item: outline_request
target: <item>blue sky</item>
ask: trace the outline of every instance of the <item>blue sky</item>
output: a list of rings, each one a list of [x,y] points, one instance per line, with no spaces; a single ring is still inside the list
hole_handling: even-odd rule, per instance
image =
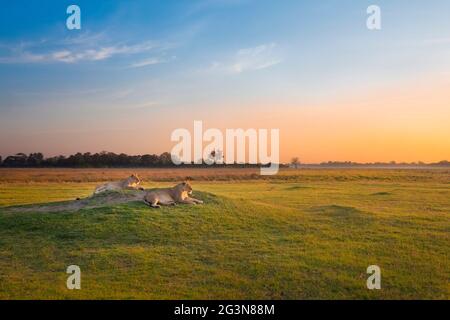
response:
[[[2,2],[0,13],[0,126],[0,154],[43,150],[48,154],[107,150],[141,153],[165,151],[167,145],[169,128],[185,125],[200,117],[210,120],[212,126],[219,126],[224,116],[236,120],[241,112],[258,113],[260,107],[270,113],[287,105],[299,108],[353,92],[365,92],[381,86],[402,84],[415,78],[449,74],[450,68],[450,2],[445,0],[422,1],[418,0],[369,1],[361,0],[326,0],[320,1],[276,0],[120,1],[81,1],[18,0]],[[126,143],[115,145],[105,137],[124,135],[124,130],[130,135],[147,131],[165,142],[122,150]],[[368,31],[366,27],[366,8],[373,3],[382,8],[382,31]],[[72,3],[81,7],[82,30],[66,29],[66,9]],[[186,121],[175,120],[169,125],[168,114],[181,114]],[[85,141],[91,136],[103,137],[85,145],[76,141],[76,136]],[[123,129],[123,120],[136,124],[134,129]],[[14,135],[15,143],[11,143],[10,133],[18,128],[22,133]],[[253,127],[250,119],[240,125]]]

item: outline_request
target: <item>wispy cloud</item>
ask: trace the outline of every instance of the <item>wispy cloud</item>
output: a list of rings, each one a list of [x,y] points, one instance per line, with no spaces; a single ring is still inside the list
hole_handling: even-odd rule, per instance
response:
[[[275,52],[276,44],[274,43],[261,45],[253,48],[242,49],[237,52],[236,56],[236,60],[232,67],[233,71],[236,73],[240,73],[247,70],[258,70],[267,68],[275,65],[281,62],[280,58],[276,57]]]
[[[89,34],[70,39],[65,39],[59,42],[50,43],[47,41],[42,41],[35,43],[21,43],[9,45],[2,44],[5,54],[0,57],[0,63],[5,64],[34,63],[73,63],[87,61],[99,61],[111,58],[120,55],[134,55],[144,53],[163,48],[162,44],[152,41],[146,41],[132,44],[116,43],[112,44],[108,43],[101,44],[99,40],[103,37],[101,34]]]
[[[41,54],[35,54],[28,52],[23,52],[19,55],[13,56],[6,56],[0,57],[0,64],[6,64],[25,63],[35,63],[42,62],[46,61],[46,56]]]
[[[51,61],[55,61],[71,63],[81,61],[95,61],[104,60],[112,57],[116,55],[125,55],[136,54],[140,53],[147,52],[157,47],[154,43],[148,42],[150,43],[142,43],[129,46],[130,45],[116,45],[78,51],[74,50],[73,51],[67,50],[60,51],[52,53],[49,57]]]
[[[254,47],[241,49],[236,52],[232,58],[225,62],[214,62],[210,67],[209,71],[217,71],[232,74],[239,74],[248,71],[265,69],[276,65],[282,62],[280,55],[277,51],[277,45],[273,42],[268,44],[264,44]]]
[[[139,68],[154,65],[168,62],[177,58],[174,55],[170,58],[164,58],[156,57],[152,57],[142,60],[141,60],[130,65],[131,68]]]

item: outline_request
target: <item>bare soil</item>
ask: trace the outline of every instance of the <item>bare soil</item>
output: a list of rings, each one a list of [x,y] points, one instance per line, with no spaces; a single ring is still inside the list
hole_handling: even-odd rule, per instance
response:
[[[91,209],[116,205],[143,200],[146,191],[136,190],[137,191],[113,192],[107,192],[81,199],[77,199],[70,201],[59,202],[48,204],[42,204],[23,206],[19,206],[2,208],[2,211],[11,212],[19,212],[23,213],[28,212],[45,213],[68,212],[77,211],[83,209]]]

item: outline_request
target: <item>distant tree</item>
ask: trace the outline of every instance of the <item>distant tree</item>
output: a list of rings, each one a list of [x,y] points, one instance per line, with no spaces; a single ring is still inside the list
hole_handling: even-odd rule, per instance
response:
[[[129,156],[129,166],[133,167],[137,167],[142,166],[142,157],[139,155],[135,156]]]
[[[222,164],[224,160],[223,153],[219,148],[218,150],[214,150],[209,154],[208,159],[210,163],[218,164]]]
[[[168,166],[173,165],[171,157],[171,154],[167,152],[163,153],[159,156],[159,164],[163,166]]]
[[[141,162],[142,166],[148,167],[157,166],[158,164],[159,158],[158,156],[154,154],[150,155],[151,154],[146,154],[141,157]]]
[[[300,164],[299,158],[297,157],[295,157],[291,159],[291,167],[294,168],[299,168]]]
[[[23,153],[17,153],[17,154],[13,156],[9,156],[5,159],[3,163],[5,166],[12,167],[25,167],[27,164],[27,160],[28,156]]]
[[[116,161],[115,165],[122,166],[120,167],[125,167],[130,165],[130,161],[129,156],[123,153],[121,153],[116,157]]]
[[[211,151],[211,152],[208,157],[208,159],[211,163],[215,163],[216,159],[216,150],[215,150]]]
[[[30,153],[27,159],[27,166],[32,166],[34,167],[41,166],[42,162],[44,161],[44,157],[42,153]]]

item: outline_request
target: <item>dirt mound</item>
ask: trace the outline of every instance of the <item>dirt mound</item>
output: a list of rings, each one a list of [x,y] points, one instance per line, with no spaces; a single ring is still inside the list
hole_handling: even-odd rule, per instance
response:
[[[75,211],[83,209],[90,209],[114,205],[122,204],[130,202],[143,200],[145,193],[144,191],[126,191],[122,192],[107,192],[86,198],[78,200],[60,202],[40,204],[26,206],[1,208],[3,211],[10,212],[41,212],[50,213],[54,212]]]

